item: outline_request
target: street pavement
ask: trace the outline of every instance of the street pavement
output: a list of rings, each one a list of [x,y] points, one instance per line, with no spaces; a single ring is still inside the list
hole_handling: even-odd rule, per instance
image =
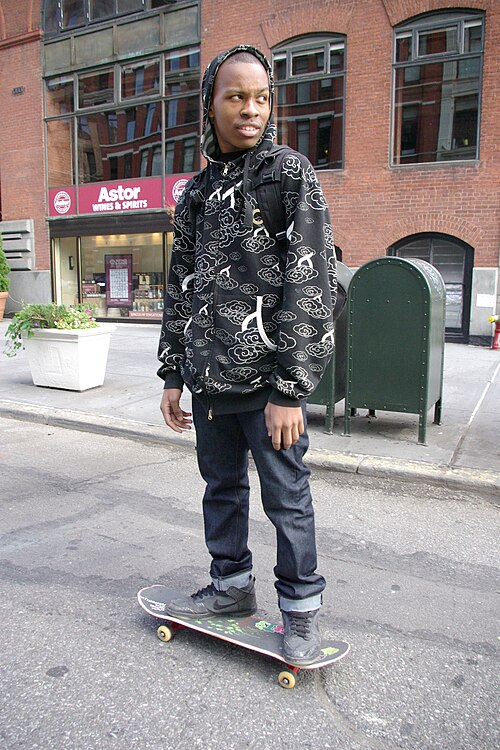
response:
[[[267,750],[292,747],[307,750],[493,750],[500,747],[498,699],[498,508],[492,496],[473,490],[317,469],[312,472],[319,570],[328,581],[319,623],[325,637],[348,640],[352,649],[343,661],[321,670],[300,672],[295,690],[283,690],[277,683],[280,663],[194,632],[180,631],[171,643],[160,643],[155,633],[159,622],[138,608],[136,592],[157,581],[190,593],[207,584],[209,557],[204,543],[201,501],[203,487],[193,451],[174,445],[102,435],[0,417],[0,630],[0,746],[1,750]],[[250,539],[261,619],[280,622],[273,578],[275,533],[260,504],[256,469],[251,466]]]
[[[337,403],[334,434],[325,433],[325,407],[308,405],[310,448],[307,458],[309,465],[343,472],[439,483],[449,486],[476,489],[495,494],[500,493],[500,352],[489,348],[447,343],[445,347],[444,381],[441,426],[433,423],[433,408],[428,412],[427,445],[418,444],[418,415],[379,411],[371,418],[365,410],[351,418],[351,436],[343,435],[343,402]],[[119,324],[113,332],[104,386],[79,393],[38,387],[32,385],[26,353],[22,351],[12,359],[0,354],[0,416],[9,417],[109,435],[117,435],[146,441],[194,446],[194,431],[178,436],[165,426],[159,408],[162,384],[156,375],[157,366],[156,353],[159,331],[158,325]],[[0,321],[0,341],[3,341],[9,320]],[[190,394],[186,392],[181,403],[190,411]]]

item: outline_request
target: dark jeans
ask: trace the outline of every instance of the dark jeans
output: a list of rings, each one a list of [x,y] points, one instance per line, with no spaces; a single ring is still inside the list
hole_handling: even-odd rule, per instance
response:
[[[259,476],[264,511],[275,527],[277,540],[276,588],[281,599],[304,600],[312,597],[319,602],[326,583],[316,572],[317,559],[315,536],[314,514],[309,484],[310,471],[302,462],[309,443],[306,431],[289,450],[275,450],[267,433],[263,410],[216,416],[209,420],[202,406],[193,397],[193,417],[196,430],[198,465],[206,486],[203,503],[206,544],[212,557],[211,572],[212,578],[226,578],[252,569],[252,555],[248,547],[249,498],[248,452],[251,451]],[[303,407],[305,424],[305,404]]]

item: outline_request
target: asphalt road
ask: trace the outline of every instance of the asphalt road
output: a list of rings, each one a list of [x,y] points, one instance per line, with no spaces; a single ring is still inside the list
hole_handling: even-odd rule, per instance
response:
[[[500,745],[498,693],[498,511],[493,498],[442,488],[315,470],[312,482],[316,505],[320,567],[329,584],[322,613],[322,632],[352,642],[352,652],[343,662],[319,671],[300,673],[295,690],[284,690],[277,685],[278,662],[185,630],[167,645],[155,638],[156,624],[136,605],[135,594],[141,586],[158,581],[190,591],[207,583],[208,558],[203,541],[199,499],[202,491],[192,447],[160,446],[0,418],[0,622],[3,634],[0,655],[0,747],[4,750],[108,750],[192,750],[237,750],[285,746],[353,750],[492,750]],[[261,510],[257,490],[253,496],[251,536],[260,607],[272,616],[277,614],[272,578],[275,534]]]

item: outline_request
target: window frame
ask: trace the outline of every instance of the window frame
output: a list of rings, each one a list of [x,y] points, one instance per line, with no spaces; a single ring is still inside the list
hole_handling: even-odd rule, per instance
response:
[[[391,114],[389,164],[390,169],[411,168],[433,165],[440,166],[459,163],[470,164],[480,160],[480,142],[484,56],[485,16],[483,11],[457,9],[456,11],[440,11],[428,13],[397,25],[393,31],[392,71]],[[452,158],[444,160],[405,162],[397,161],[405,156],[395,150],[397,76],[399,70],[417,68],[424,65],[456,62],[458,68],[459,62],[480,57],[480,67],[478,79],[478,101],[476,135],[476,154],[474,158]],[[420,54],[419,41],[421,33],[450,29],[454,27],[457,29],[458,50],[444,52]],[[482,32],[480,49],[466,51],[466,29],[480,27]],[[398,48],[398,39],[411,38],[411,46],[406,60],[397,60]]]
[[[279,62],[285,62],[284,75],[278,79],[276,75],[274,80],[275,92],[275,118],[277,127],[279,127],[279,110],[284,104],[279,102],[280,91],[286,91],[286,87],[294,83],[298,87],[302,84],[337,78],[342,79],[342,131],[340,149],[340,158],[335,162],[340,162],[340,166],[326,167],[316,163],[318,146],[317,141],[314,146],[310,143],[306,154],[314,168],[323,172],[332,171],[341,172],[345,167],[345,127],[346,105],[347,45],[347,35],[336,33],[322,34],[310,34],[290,39],[285,42],[275,46],[272,50],[272,67],[274,72]],[[299,72],[294,72],[293,62],[302,55],[318,54],[323,52],[323,70]],[[329,112],[307,118],[303,116],[297,116],[294,121],[298,124],[306,121],[310,124],[314,120],[319,122],[326,117],[330,118],[332,130],[335,117],[339,117],[332,108]],[[343,65],[341,69],[332,67],[332,52],[343,51]],[[298,96],[296,104],[300,104]]]
[[[51,123],[59,121],[69,122],[72,132],[71,140],[72,148],[71,161],[72,183],[76,188],[88,181],[81,181],[79,161],[83,157],[79,152],[79,126],[82,119],[99,115],[106,117],[115,117],[118,112],[146,107],[145,130],[144,136],[160,133],[163,172],[165,176],[165,161],[167,145],[171,140],[174,144],[179,140],[193,138],[195,142],[194,159],[196,164],[196,141],[200,142],[201,114],[198,108],[198,119],[193,124],[192,132],[184,133],[180,132],[169,138],[169,128],[166,118],[166,107],[169,102],[179,103],[185,99],[186,93],[167,93],[166,81],[196,79],[198,83],[195,95],[199,103],[199,86],[201,82],[201,69],[199,65],[200,47],[192,44],[186,46],[139,57],[132,60],[122,59],[112,64],[104,63],[100,66],[91,66],[71,72],[45,76],[43,104],[44,109],[45,145],[45,162],[49,165],[49,143],[47,135]],[[122,94],[122,72],[125,68],[146,66],[148,62],[159,63],[159,93],[147,94],[143,93],[123,99]],[[113,72],[113,95],[107,102],[90,106],[80,106],[79,82],[82,77],[97,76],[108,72]],[[72,85],[71,107],[67,101],[67,111],[52,115],[53,106],[48,104],[52,82],[54,86]],[[187,55],[191,61],[196,62],[195,52],[199,66],[165,74],[165,63],[166,55],[178,56]],[[160,104],[160,121],[157,128],[153,127],[154,111]],[[174,129],[188,127],[191,123],[179,126],[175,124]]]

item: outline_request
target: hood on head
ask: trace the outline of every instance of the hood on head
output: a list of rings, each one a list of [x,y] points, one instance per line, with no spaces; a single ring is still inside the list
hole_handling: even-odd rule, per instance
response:
[[[271,65],[265,55],[256,48],[249,45],[238,45],[216,56],[208,66],[203,77],[202,88],[203,120],[201,147],[201,151],[204,157],[210,160],[217,159],[219,152],[216,135],[208,114],[212,99],[215,80],[218,71],[223,62],[233,55],[240,52],[247,52],[254,56],[264,67],[268,75],[270,95],[270,116],[265,130],[259,141],[253,149],[257,148],[265,141],[272,145],[276,132],[273,117],[273,104],[274,84]]]

